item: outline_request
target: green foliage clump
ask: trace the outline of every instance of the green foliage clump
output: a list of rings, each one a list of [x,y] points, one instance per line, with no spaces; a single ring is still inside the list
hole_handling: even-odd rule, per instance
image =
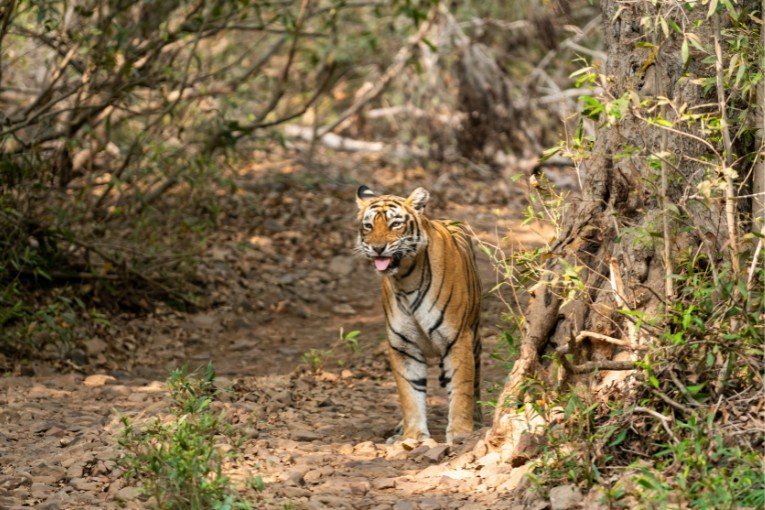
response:
[[[215,443],[222,437],[235,440],[233,431],[226,423],[223,415],[215,412],[212,408],[216,393],[214,382],[215,374],[212,365],[208,365],[201,377],[189,373],[187,365],[173,372],[167,382],[172,397],[171,416],[169,420],[156,419],[140,429],[135,427],[127,418],[123,418],[124,429],[118,443],[125,451],[120,461],[128,477],[140,482],[146,494],[153,498],[158,509],[247,509],[252,507],[247,502],[242,500],[232,488],[229,478],[223,474],[223,463],[226,456]],[[262,479],[256,478],[256,486],[262,486]]]

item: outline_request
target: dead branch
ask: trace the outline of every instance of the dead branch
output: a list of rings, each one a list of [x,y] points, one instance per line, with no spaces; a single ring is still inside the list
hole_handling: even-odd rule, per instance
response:
[[[336,120],[320,129],[316,134],[320,138],[334,130],[347,119],[355,115],[361,111],[365,105],[379,97],[393,79],[399,76],[412,55],[414,51],[429,31],[436,16],[437,10],[433,9],[426,20],[420,25],[419,29],[414,35],[410,37],[406,45],[400,49],[394,58],[392,63],[369,90],[365,93],[352,105],[338,116]]]
[[[662,426],[669,436],[673,438],[673,440],[677,442],[677,439],[670,427],[669,428],[669,423],[674,420],[670,417],[666,416],[652,409],[640,406],[636,406],[633,410],[635,412],[639,412],[647,414],[659,420]]]
[[[556,353],[556,358],[563,366],[566,371],[573,374],[587,374],[595,371],[608,370],[615,370],[619,371],[624,370],[634,370],[637,368],[634,361],[619,361],[607,360],[589,361],[578,365],[574,365],[566,358],[565,354],[560,353]]]
[[[415,147],[407,146],[400,144],[390,145],[380,142],[358,140],[340,136],[333,133],[328,133],[320,136],[314,137],[314,129],[312,128],[294,125],[287,125],[283,131],[284,135],[293,138],[298,138],[308,142],[319,141],[328,148],[339,151],[350,152],[383,153],[391,154],[395,157],[406,157],[419,158],[426,157],[427,153],[423,150]]]
[[[649,347],[634,344],[629,341],[621,340],[599,333],[588,331],[581,331],[575,338],[575,343],[580,343],[586,338],[588,338],[603,341],[624,348],[635,350],[645,350]]]

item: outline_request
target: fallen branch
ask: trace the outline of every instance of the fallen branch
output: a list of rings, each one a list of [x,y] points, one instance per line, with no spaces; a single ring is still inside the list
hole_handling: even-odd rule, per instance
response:
[[[319,129],[316,136],[320,138],[334,130],[347,119],[359,113],[364,106],[375,99],[380,96],[385,89],[392,80],[400,75],[415,49],[425,37],[431,26],[435,17],[436,12],[435,8],[431,13],[426,21],[422,23],[418,31],[409,40],[405,46],[400,49],[394,58],[393,62],[380,77],[376,80],[374,85],[365,93],[352,105],[342,113],[338,117],[335,121]]]
[[[664,415],[652,409],[640,406],[636,406],[633,410],[635,412],[641,412],[649,415],[659,420],[662,426],[668,434],[674,441],[678,441],[676,437],[669,426],[669,422],[671,422],[672,418]]]
[[[348,152],[375,153],[388,153],[397,157],[406,157],[421,158],[427,156],[427,152],[419,148],[398,144],[392,146],[381,142],[358,140],[340,136],[332,133],[327,133],[323,135],[315,135],[315,132],[322,132],[322,129],[316,130],[308,127],[293,125],[289,125],[284,128],[283,133],[285,136],[302,139],[307,142],[312,142],[316,139],[326,147],[334,150]]]
[[[565,370],[573,374],[584,374],[604,370],[632,370],[636,369],[635,362],[631,361],[615,361],[611,360],[593,361],[586,362],[578,365],[573,365],[566,357],[564,353],[556,353],[556,358],[563,366]]]
[[[603,341],[617,346],[634,350],[644,350],[648,348],[647,346],[636,345],[628,341],[618,339],[599,333],[588,331],[581,331],[575,338],[575,342],[579,343],[587,338]]]

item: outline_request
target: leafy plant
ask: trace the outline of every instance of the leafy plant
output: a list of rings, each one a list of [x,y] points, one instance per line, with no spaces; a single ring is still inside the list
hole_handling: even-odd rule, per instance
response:
[[[214,382],[215,372],[209,363],[201,377],[194,373],[189,373],[187,365],[172,372],[167,382],[172,397],[171,416],[165,419],[156,418],[143,427],[137,427],[126,417],[122,418],[124,428],[118,441],[124,452],[120,460],[128,477],[141,483],[147,495],[152,497],[158,509],[250,509],[249,503],[240,499],[230,485],[230,480],[221,472],[226,454],[216,445],[220,435],[231,441],[235,439],[233,431],[226,423],[223,414],[216,413],[212,407],[216,393]],[[255,486],[263,487],[262,479],[256,477]]]

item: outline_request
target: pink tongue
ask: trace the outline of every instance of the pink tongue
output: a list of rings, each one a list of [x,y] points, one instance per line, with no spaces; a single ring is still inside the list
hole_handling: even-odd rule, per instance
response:
[[[378,271],[383,271],[387,269],[391,262],[391,258],[389,257],[377,257],[379,258],[375,258],[374,262],[375,266]]]

